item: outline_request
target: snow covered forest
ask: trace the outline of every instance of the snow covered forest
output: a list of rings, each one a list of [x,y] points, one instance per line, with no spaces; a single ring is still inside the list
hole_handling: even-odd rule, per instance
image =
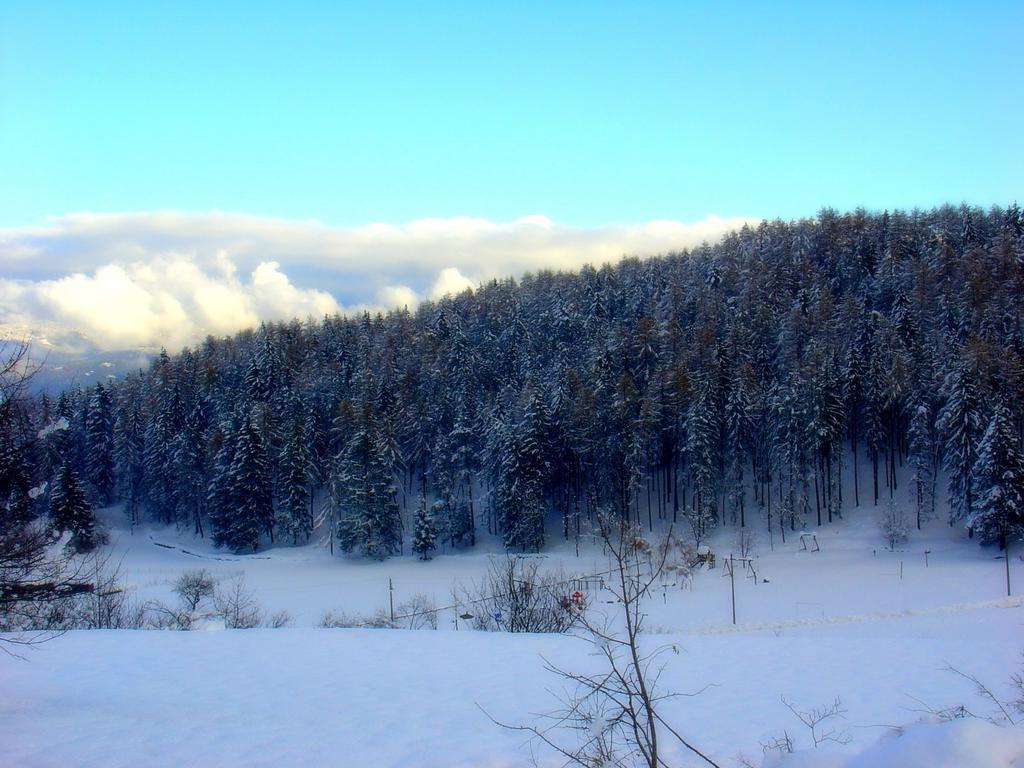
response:
[[[539,765],[1005,766],[1022,755],[1020,645],[1019,556],[1008,551],[1024,531],[1024,327],[1024,214],[1016,206],[988,211],[963,207],[877,215],[823,211],[814,220],[764,223],[693,251],[493,282],[410,311],[271,324],[154,359],[147,370],[53,395],[34,392],[28,345],[7,343],[0,358],[0,650],[0,700],[14,703],[0,723],[0,760],[22,765],[108,765],[112,743],[129,763],[259,765],[329,764],[343,753],[359,764],[443,766],[517,763],[527,743]],[[44,652],[27,665],[11,653],[33,646]],[[966,543],[965,527],[974,540],[1006,549],[1002,554]],[[609,672],[622,675],[624,691],[606,688]]]
[[[988,211],[964,207],[878,214],[824,210],[813,220],[764,222],[694,250],[564,273],[546,272],[494,281],[462,294],[388,313],[269,324],[155,359],[148,370],[58,395],[5,400],[0,430],[0,496],[6,527],[45,515],[84,552],[96,543],[92,508],[120,503],[131,520],[175,523],[235,552],[252,552],[273,543],[306,543],[317,530],[337,548],[381,559],[400,552],[472,547],[483,532],[500,537],[511,551],[540,551],[550,537],[576,538],[601,509],[651,527],[670,520],[700,541],[716,526],[767,525],[778,538],[833,520],[855,505],[913,501],[912,526],[949,511],[951,524],[967,526],[980,541],[1004,543],[1024,529],[1022,435],[1024,428],[1024,215],[1016,205]]]

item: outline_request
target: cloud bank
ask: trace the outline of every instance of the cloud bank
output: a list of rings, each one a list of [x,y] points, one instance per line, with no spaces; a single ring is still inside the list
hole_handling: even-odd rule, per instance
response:
[[[284,220],[229,213],[194,214],[159,212],[124,214],[76,214],[54,219],[44,226],[0,230],[0,325],[9,329],[57,328],[81,332],[104,350],[163,345],[173,349],[198,341],[208,334],[225,335],[270,320],[407,306],[470,288],[487,279],[542,269],[572,269],[616,260],[624,255],[653,255],[709,242],[755,219],[709,216],[699,222],[653,221],[644,224],[587,228],[561,226],[540,215],[503,223],[474,218],[421,219],[404,225],[375,224],[354,228],[331,227],[316,222]]]

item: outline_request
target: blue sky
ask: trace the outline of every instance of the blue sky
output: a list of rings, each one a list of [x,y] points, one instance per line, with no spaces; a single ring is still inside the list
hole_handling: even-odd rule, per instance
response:
[[[759,218],[813,216],[821,207],[881,209],[965,202],[984,206],[1022,201],[1024,114],[1022,91],[1024,3],[737,3],[497,3],[28,2],[0,0],[0,333],[55,340],[83,336],[105,350],[182,346],[269,320],[414,305],[494,278],[547,268],[571,268],[692,247]]]
[[[819,208],[926,206],[941,202],[1007,203],[1020,198],[1024,104],[1022,91],[1024,3],[597,3],[364,3],[52,3],[7,1],[0,12],[0,227],[23,227],[71,212],[230,211],[347,226],[468,215],[502,222],[538,213],[568,225],[589,227],[666,218],[690,222],[706,215],[780,217],[811,215]]]

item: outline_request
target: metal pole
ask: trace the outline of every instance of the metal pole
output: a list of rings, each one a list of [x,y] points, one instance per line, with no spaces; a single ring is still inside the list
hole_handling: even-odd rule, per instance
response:
[[[395,618],[394,612],[393,591],[393,583],[391,578],[389,576],[389,591],[390,613],[390,620],[393,625]]]
[[[736,612],[735,589],[735,576],[734,578],[735,571],[733,555],[730,552],[730,575],[731,587],[732,609],[732,621],[733,625],[736,625]]]

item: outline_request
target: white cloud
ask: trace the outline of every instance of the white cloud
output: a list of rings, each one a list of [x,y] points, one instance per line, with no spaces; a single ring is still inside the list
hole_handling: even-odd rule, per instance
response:
[[[124,265],[110,264],[99,267],[91,274],[75,273],[55,280],[13,281],[0,278],[0,317],[4,323],[30,327],[37,324],[81,332],[102,349],[120,349],[159,345],[174,349],[193,343],[208,334],[223,335],[257,324],[261,319],[283,319],[310,315],[317,317],[341,310],[329,293],[313,289],[300,289],[292,284],[273,261],[258,264],[247,284],[235,278],[232,272],[215,274],[203,270],[188,256],[170,255]]]
[[[446,295],[455,295],[467,289],[473,289],[474,283],[463,275],[457,268],[451,267],[443,268],[430,289],[429,296],[434,299],[440,298]]]
[[[393,285],[384,287],[377,292],[376,299],[377,306],[387,308],[407,308],[411,310],[415,309],[419,302],[420,298],[413,289],[403,285]]]
[[[0,325],[27,327],[46,324],[81,332],[103,348],[114,349],[162,344],[172,348],[193,343],[208,334],[227,334],[266,320],[405,306],[413,309],[421,299],[457,293],[487,279],[546,268],[569,269],[616,260],[623,255],[652,255],[712,241],[754,219],[708,217],[698,222],[654,221],[636,225],[587,228],[562,226],[539,214],[504,223],[475,218],[422,219],[402,225],[377,223],[355,228],[329,227],[313,221],[294,221],[218,212],[203,214],[156,212],[129,214],[80,213],[54,219],[44,226],[0,230]]]
[[[332,296],[326,292],[313,289],[300,289],[291,284],[288,277],[280,270],[280,265],[276,262],[263,262],[252,272],[251,291],[257,316],[261,319],[283,319],[308,316],[317,317],[338,312],[340,308]]]

